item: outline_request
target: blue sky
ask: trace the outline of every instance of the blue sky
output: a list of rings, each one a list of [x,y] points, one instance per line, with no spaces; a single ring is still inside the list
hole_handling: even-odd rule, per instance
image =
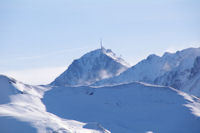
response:
[[[85,53],[94,49],[99,48],[99,39],[103,37],[103,43],[106,48],[111,48],[116,54],[120,55],[132,65],[136,63],[150,54],[153,53],[161,55],[166,51],[172,52],[189,47],[200,47],[200,0],[194,0],[126,0],[55,0],[0,0],[0,73],[2,73],[31,84],[44,84],[51,81],[63,71],[64,71],[71,62]]]

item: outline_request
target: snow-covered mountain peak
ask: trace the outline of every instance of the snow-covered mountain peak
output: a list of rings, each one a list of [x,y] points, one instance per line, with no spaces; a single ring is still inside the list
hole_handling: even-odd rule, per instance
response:
[[[195,48],[191,47],[191,48],[184,49],[180,51],[177,51],[176,54],[187,55],[198,55],[200,51],[200,46],[199,48]]]
[[[149,55],[148,57],[137,64],[128,69],[124,72],[122,73],[118,76],[108,79],[103,80],[95,83],[94,85],[116,84],[125,83],[135,81],[140,81],[155,84],[153,83],[164,85],[170,85],[172,84],[167,82],[171,82],[172,78],[177,81],[181,80],[173,77],[181,76],[179,77],[183,79],[187,79],[186,75],[190,75],[190,71],[194,64],[194,63],[196,59],[196,64],[198,64],[198,59],[195,58],[199,56],[200,56],[200,48],[188,48],[183,50],[172,53],[167,52],[162,55],[163,56],[158,56],[154,54]],[[196,69],[194,66],[193,71],[199,70],[198,69],[198,65],[196,65]],[[176,87],[177,86],[177,82],[175,86],[171,86]],[[183,78],[183,75],[185,75],[185,78]]]
[[[119,74],[127,69],[128,69],[129,65],[122,58],[115,56],[117,55],[111,51],[113,50],[107,49],[106,49],[102,47],[101,49],[97,49],[87,53],[78,59],[74,60],[72,63],[65,72],[61,74],[58,78],[57,77],[53,83],[52,81],[52,85],[65,86],[73,86],[88,85],[97,81],[119,75]]]
[[[152,54],[148,56],[147,59],[147,60],[151,60],[158,59],[161,57],[155,54]]]
[[[131,67],[130,66],[125,60],[120,57],[117,56],[111,49],[107,49],[103,47],[99,49],[97,49],[87,53],[80,58],[89,58],[93,57],[96,58],[102,55],[102,54],[105,55],[106,55],[114,60],[119,63],[122,64],[127,67]]]
[[[163,55],[163,57],[166,56],[172,55],[174,53],[169,52],[165,52]]]

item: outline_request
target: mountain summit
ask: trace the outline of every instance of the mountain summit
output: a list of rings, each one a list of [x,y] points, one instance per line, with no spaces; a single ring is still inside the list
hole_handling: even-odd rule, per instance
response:
[[[115,76],[119,75],[121,73],[129,68],[129,64],[125,62],[122,58],[115,56],[117,55],[110,50],[111,49],[105,49],[104,47],[100,47],[102,48],[87,53],[80,58],[73,61],[72,63],[65,72],[64,72],[50,84],[60,86],[72,86],[89,85],[97,81]]]
[[[158,56],[154,54],[150,55],[145,59],[141,61],[137,64],[131,67],[122,73],[118,76],[113,77],[99,81],[93,84],[99,86],[119,84],[132,82],[135,81],[143,82],[153,84],[161,85],[166,86],[170,86],[177,89],[188,92],[196,96],[200,97],[200,92],[198,88],[200,79],[200,74],[199,70],[200,66],[200,48],[188,48],[183,50],[172,53],[167,52],[162,55],[164,56]]]

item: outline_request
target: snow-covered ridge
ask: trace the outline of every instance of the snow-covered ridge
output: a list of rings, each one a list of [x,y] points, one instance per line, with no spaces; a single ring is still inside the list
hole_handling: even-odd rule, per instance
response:
[[[1,87],[0,92],[0,104],[4,104],[9,102],[10,100],[10,96],[20,93],[20,90],[16,89],[13,85],[12,83],[14,83],[17,81],[11,78],[9,78],[3,75],[0,75],[0,83]]]
[[[191,49],[187,49],[180,52],[182,52],[182,57],[183,59],[177,67],[166,73],[165,74],[158,77],[156,79],[154,82],[155,84],[159,84],[167,86],[171,86],[186,92],[194,95],[200,97],[200,89],[199,85],[200,73],[199,69],[200,67],[200,50],[199,48],[193,49],[195,48],[189,48]]]
[[[90,133],[110,133],[108,130],[104,129],[101,125],[97,123],[92,123],[94,124],[80,122],[73,120],[63,119],[51,113],[46,111],[46,108],[40,99],[43,98],[43,93],[51,88],[48,86],[33,86],[24,84],[6,76],[0,75],[0,101],[1,105],[0,106],[0,125],[5,126],[0,128],[0,132],[5,133],[21,132],[34,133]]]
[[[119,57],[116,57],[118,56],[114,53],[113,53],[111,49],[105,49],[103,46],[100,50],[105,54],[113,59],[117,62],[124,65],[124,66],[129,67],[130,67],[130,64],[126,62],[123,58]]]
[[[177,90],[173,88],[153,85],[140,82],[134,82],[130,83],[110,86],[94,87],[83,86],[81,87],[68,87],[58,86],[53,88],[45,94],[43,101],[47,105],[47,109],[55,114],[64,118],[74,119],[87,122],[94,121],[101,123],[101,125],[110,131],[114,133],[145,133],[149,131],[161,133],[180,133],[178,132],[185,133],[191,132],[194,133],[199,133],[200,129],[199,125],[200,123],[200,102],[198,98],[192,96]]]
[[[0,106],[0,124],[6,127],[0,128],[0,132],[11,133],[17,131],[17,132],[44,133],[110,133],[110,130],[115,133],[119,133],[124,132],[129,133],[136,132],[140,132],[144,133],[150,130],[154,132],[162,131],[167,133],[171,131],[179,131],[183,133],[190,131],[194,133],[198,133],[200,120],[200,104],[199,99],[171,88],[153,85],[140,82],[136,82],[112,86],[96,87],[90,87],[86,86],[82,87],[61,87],[56,86],[52,88],[49,86],[30,86],[4,76],[0,76],[0,90],[5,89],[3,85],[11,85],[14,90],[20,90],[15,94],[9,95],[10,101]],[[6,124],[5,126],[5,117],[13,118],[17,121],[12,120],[8,121],[14,123],[10,129]],[[45,105],[41,102],[42,97]],[[74,119],[79,121],[70,120],[68,119]],[[150,120],[152,124],[148,125]],[[163,123],[159,121],[163,119]],[[180,128],[180,125],[185,128]],[[184,124],[180,122],[185,121]],[[45,93],[48,89],[49,91]],[[32,127],[36,129],[35,131]]]
[[[106,49],[102,47],[103,48],[99,49],[87,53],[78,59],[74,60],[72,63],[65,72],[64,72],[57,78],[51,83],[52,85],[63,86],[72,86],[89,85],[97,81],[115,76],[119,75],[121,73],[129,68],[129,65],[121,58],[116,56],[110,49]]]
[[[117,76],[102,80],[95,83],[92,85],[108,85],[131,82],[134,81],[140,81],[153,84],[158,84],[166,86],[171,86],[180,89],[179,81],[178,83],[177,80],[180,80],[184,82],[187,81],[190,74],[192,68],[197,57],[200,56],[200,48],[189,48],[181,51],[177,51],[176,53],[171,53],[167,52],[162,55],[161,57],[154,54],[150,55],[146,58]]]

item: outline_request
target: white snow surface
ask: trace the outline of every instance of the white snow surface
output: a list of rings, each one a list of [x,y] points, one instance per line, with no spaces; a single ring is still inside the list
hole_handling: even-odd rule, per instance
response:
[[[153,54],[149,56],[134,66],[128,69],[119,75],[106,79],[97,82],[92,85],[94,85],[98,86],[105,85],[111,85],[123,83],[127,83],[135,81],[139,81],[149,83],[162,85],[169,86],[186,91],[187,89],[183,86],[185,86],[184,82],[188,81],[190,79],[188,78],[191,73],[191,69],[192,69],[196,58],[200,55],[200,48],[189,48],[181,51],[177,51],[176,53],[166,53],[161,57]],[[193,90],[200,89],[199,87],[195,87],[197,88],[192,88]],[[190,94],[195,94],[196,96],[200,96],[199,94],[191,92],[193,93]]]
[[[177,90],[172,88],[159,86],[143,83],[137,82],[133,82],[133,83],[117,85],[115,86],[93,87],[84,86],[82,87],[54,87],[49,91],[45,95],[43,101],[46,106],[48,111],[53,113],[63,118],[76,120],[86,122],[96,122],[101,123],[101,125],[113,133],[144,133],[148,132],[159,133],[200,133],[200,99]]]
[[[0,74],[0,132],[5,133],[11,133],[15,132],[20,133],[101,133],[193,133],[200,133],[200,80],[200,48],[191,48],[173,53],[165,53],[162,57],[155,55],[151,55],[131,68],[124,60],[116,56],[111,50],[103,48],[95,50],[86,54],[79,59],[73,61],[69,68],[57,78],[50,85],[36,86],[28,85],[6,76]]]
[[[89,85],[97,81],[115,76],[119,75],[119,74],[128,69],[129,65],[121,58],[116,56],[110,49],[106,49],[102,47],[101,49],[98,49],[90,52],[84,55],[79,59],[73,61],[72,63],[65,72],[64,72],[57,78],[51,83],[52,85],[63,86],[74,86]]]
[[[63,119],[51,113],[46,111],[46,107],[41,100],[45,91],[49,89],[48,86],[34,86],[26,85],[13,79],[9,79],[8,77],[1,75],[0,78],[0,90],[2,90],[9,93],[0,93],[1,101],[5,103],[0,105],[0,123],[3,127],[0,128],[0,132],[5,133],[21,132],[32,133],[88,133],[109,133],[109,131],[103,128],[100,124],[96,123],[91,123],[93,124],[80,122],[73,120]],[[12,90],[17,90],[16,93],[10,93],[14,91]],[[6,100],[2,99],[3,96]],[[10,99],[9,101],[6,99]]]
[[[192,61],[193,63],[192,67],[186,68],[187,69],[182,69],[178,68],[171,71],[159,77],[155,80],[155,84],[161,84],[167,86],[172,86],[176,88],[198,97],[200,97],[200,56],[198,56],[195,58],[196,59]]]

